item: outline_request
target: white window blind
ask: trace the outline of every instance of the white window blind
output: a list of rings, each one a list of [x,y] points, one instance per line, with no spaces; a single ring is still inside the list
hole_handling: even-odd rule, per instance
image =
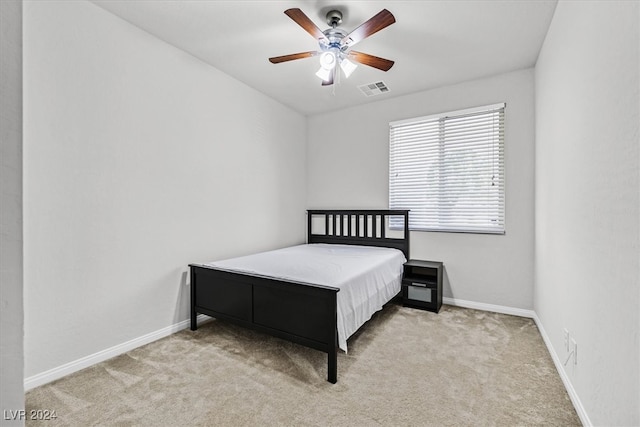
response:
[[[505,103],[390,123],[389,209],[410,209],[409,226],[411,230],[487,233],[505,234],[504,157],[504,117]]]

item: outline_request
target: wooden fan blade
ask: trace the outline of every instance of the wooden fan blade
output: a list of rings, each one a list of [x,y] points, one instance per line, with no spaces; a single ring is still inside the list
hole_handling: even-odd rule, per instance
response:
[[[348,58],[353,60],[359,63],[379,69],[384,71],[388,71],[394,64],[394,61],[393,61],[365,53],[354,51],[349,51]]]
[[[284,13],[288,16],[305,30],[317,40],[325,40],[328,42],[323,32],[298,8],[293,8],[285,11]]]
[[[352,46],[359,42],[365,38],[370,36],[396,22],[392,13],[385,9],[384,9],[361,25],[341,40],[342,45]]]
[[[331,73],[328,81],[322,81],[322,86],[326,86],[333,85],[334,83],[335,68],[334,68]]]
[[[300,59],[314,56],[318,53],[315,51],[307,51],[309,52],[304,52],[286,55],[275,57],[269,58],[270,62],[275,64],[288,61]]]

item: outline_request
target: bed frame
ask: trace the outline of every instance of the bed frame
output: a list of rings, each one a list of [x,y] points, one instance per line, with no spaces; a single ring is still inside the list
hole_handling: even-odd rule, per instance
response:
[[[200,264],[190,264],[191,284],[191,330],[196,330],[198,313],[225,320],[328,353],[328,382],[337,383],[337,293],[339,289],[324,286],[305,284],[225,271]],[[397,248],[409,259],[408,210],[307,210],[307,243],[347,244]],[[402,228],[403,237],[388,237],[398,231],[389,232],[387,217],[403,217],[394,224]],[[318,232],[317,228],[325,228]]]

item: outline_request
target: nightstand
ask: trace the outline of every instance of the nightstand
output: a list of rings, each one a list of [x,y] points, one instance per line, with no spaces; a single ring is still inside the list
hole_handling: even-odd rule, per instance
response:
[[[412,259],[405,263],[402,284],[402,291],[403,305],[432,311],[437,313],[442,305],[442,286],[443,266],[443,262],[416,260]]]

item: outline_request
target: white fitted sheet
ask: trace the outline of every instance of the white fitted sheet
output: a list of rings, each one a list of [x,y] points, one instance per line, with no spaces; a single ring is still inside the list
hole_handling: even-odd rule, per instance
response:
[[[377,311],[400,291],[403,267],[406,259],[401,251],[396,249],[366,246],[326,244],[307,244],[204,264],[219,269],[284,280],[331,287],[340,289],[337,295],[337,323],[339,347],[346,352],[348,338]]]

